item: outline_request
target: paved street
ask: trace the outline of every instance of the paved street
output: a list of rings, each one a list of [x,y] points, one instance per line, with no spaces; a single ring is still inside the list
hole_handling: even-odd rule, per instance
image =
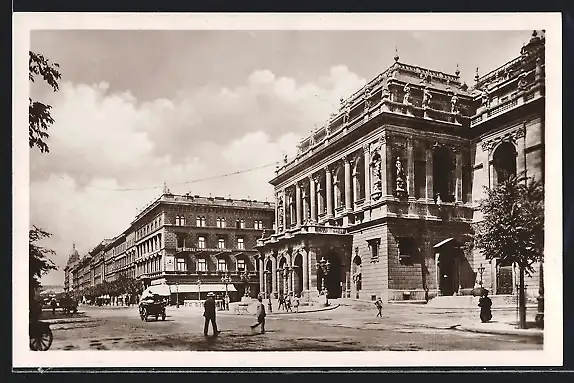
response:
[[[454,314],[443,313],[439,319],[446,325],[445,329],[433,329],[423,326],[423,317],[428,322],[429,313],[412,308],[391,306],[386,307],[383,318],[376,318],[372,309],[343,306],[333,310],[301,314],[270,315],[267,319],[267,331],[264,335],[248,328],[256,319],[249,315],[218,314],[218,323],[221,333],[218,337],[203,337],[203,318],[200,311],[183,307],[179,308],[168,307],[166,320],[143,322],[138,317],[137,308],[108,308],[80,307],[86,313],[85,317],[58,320],[52,325],[54,340],[51,350],[165,350],[286,351],[293,350],[322,351],[337,350],[341,351],[376,350],[387,351],[446,350],[525,350],[542,349],[542,341],[538,339],[509,335],[479,334],[447,328]]]

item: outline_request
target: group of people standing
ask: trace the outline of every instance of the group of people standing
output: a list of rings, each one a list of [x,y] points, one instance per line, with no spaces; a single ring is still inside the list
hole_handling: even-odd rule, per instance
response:
[[[288,294],[281,294],[279,295],[279,299],[278,310],[282,308],[287,312],[293,312],[293,309],[295,309],[295,312],[298,312],[300,304],[300,302],[299,297],[291,292]]]

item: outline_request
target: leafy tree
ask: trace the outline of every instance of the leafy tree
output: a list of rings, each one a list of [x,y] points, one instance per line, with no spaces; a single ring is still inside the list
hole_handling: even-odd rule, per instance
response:
[[[487,259],[497,259],[500,265],[517,265],[520,271],[519,284],[519,306],[520,328],[526,328],[526,305],[524,284],[525,274],[530,275],[534,271],[533,264],[537,261],[543,261],[544,239],[544,189],[541,181],[521,176],[522,177],[511,177],[494,188],[487,190],[487,195],[480,203],[480,208],[484,215],[484,221],[477,226],[474,238],[475,246],[481,250]]]
[[[36,292],[40,289],[41,285],[40,280],[43,275],[52,270],[56,270],[57,268],[53,262],[48,257],[56,254],[54,251],[39,245],[38,242],[43,239],[50,237],[51,234],[35,226],[34,226],[29,232],[29,290],[30,296],[33,300]]]
[[[40,240],[51,236],[51,234],[38,227],[34,226],[29,232],[29,260],[30,308],[35,307],[34,300],[35,293],[41,286],[40,280],[41,276],[48,272],[57,268],[47,256],[56,255],[54,251],[40,246],[36,243]],[[48,128],[54,121],[50,113],[51,106],[40,102],[34,101],[29,97],[29,144],[30,148],[37,147],[42,153],[50,151],[45,141],[49,136],[47,132]],[[34,82],[36,76],[39,76],[51,86],[55,92],[59,89],[58,81],[61,77],[58,63],[51,63],[42,55],[29,51],[29,81]]]
[[[30,148],[37,147],[42,153],[50,151],[46,141],[49,137],[47,131],[49,126],[54,123],[50,111],[52,107],[50,105],[35,101],[29,98],[29,144]],[[39,76],[51,86],[54,92],[59,90],[58,80],[60,80],[61,76],[58,63],[52,63],[47,59],[43,55],[29,51],[29,81],[34,82],[36,76]]]

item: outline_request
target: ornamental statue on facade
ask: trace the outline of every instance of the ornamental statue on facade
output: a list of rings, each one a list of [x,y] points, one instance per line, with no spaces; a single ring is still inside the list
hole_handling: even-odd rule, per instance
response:
[[[451,99],[451,113],[456,114],[459,112],[458,107],[458,97],[455,95],[453,95]]]
[[[382,188],[381,181],[381,158],[378,152],[373,156],[371,163],[373,181],[372,184],[371,197],[374,199],[378,199],[381,195],[381,186]]]
[[[488,106],[489,102],[489,97],[488,93],[484,88],[481,92],[481,100],[482,106]]]
[[[429,106],[430,101],[432,97],[432,94],[431,94],[429,89],[425,87],[423,91],[423,95],[422,106],[424,108],[428,108]]]
[[[410,96],[411,96],[410,92],[410,88],[408,84],[406,86],[405,84],[404,90],[405,94],[403,98],[403,104],[408,105],[410,105]]]
[[[396,190],[397,194],[402,194],[406,193],[406,179],[404,170],[401,162],[399,157],[397,157],[396,160]]]

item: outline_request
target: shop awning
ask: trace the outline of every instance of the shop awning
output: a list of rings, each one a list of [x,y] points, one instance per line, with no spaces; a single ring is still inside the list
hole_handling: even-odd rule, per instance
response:
[[[440,242],[435,245],[434,246],[435,249],[437,249],[449,243],[454,245],[457,242],[453,239],[455,238],[448,238]]]
[[[212,284],[204,283],[206,284],[201,284],[201,288],[196,284],[186,284],[170,285],[172,294],[179,293],[197,293],[201,290],[201,292],[226,292],[225,284]],[[237,292],[233,284],[227,284],[227,292]]]

